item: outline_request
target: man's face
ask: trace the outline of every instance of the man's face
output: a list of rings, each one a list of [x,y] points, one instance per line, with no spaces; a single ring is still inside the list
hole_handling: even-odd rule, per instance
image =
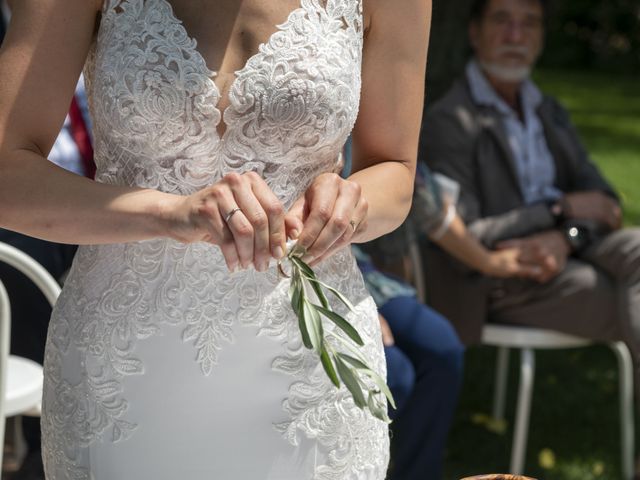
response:
[[[480,63],[488,73],[507,81],[520,81],[527,77],[530,72],[542,49],[543,37],[543,9],[541,3],[537,0],[489,0],[485,13],[480,20],[471,24],[469,30],[471,44]]]

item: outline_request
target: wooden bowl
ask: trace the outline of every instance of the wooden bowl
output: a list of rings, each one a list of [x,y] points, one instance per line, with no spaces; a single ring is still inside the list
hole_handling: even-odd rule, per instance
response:
[[[536,480],[529,477],[505,474],[490,474],[486,475],[480,475],[471,477],[467,477],[460,480]]]

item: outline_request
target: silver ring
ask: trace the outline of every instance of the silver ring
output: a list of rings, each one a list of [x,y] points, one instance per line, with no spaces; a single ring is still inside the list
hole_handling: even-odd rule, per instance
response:
[[[225,223],[228,223],[232,217],[235,213],[241,210],[239,207],[237,207],[233,209],[225,216]]]

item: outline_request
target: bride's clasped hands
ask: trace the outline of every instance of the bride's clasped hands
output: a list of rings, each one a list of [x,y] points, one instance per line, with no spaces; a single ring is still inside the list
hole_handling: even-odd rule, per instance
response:
[[[228,269],[232,272],[239,268],[246,269],[252,265],[259,271],[265,271],[272,259],[280,260],[286,253],[286,243],[288,239],[297,240],[297,245],[306,251],[305,261],[313,265],[318,263],[355,240],[360,232],[366,229],[368,204],[358,183],[341,177],[334,173],[324,173],[315,178],[305,192],[288,211],[262,178],[256,172],[247,172],[242,174],[230,173],[214,184],[188,196],[175,196],[160,207],[162,216],[167,226],[168,236],[183,243],[206,242],[219,246],[224,256]]]

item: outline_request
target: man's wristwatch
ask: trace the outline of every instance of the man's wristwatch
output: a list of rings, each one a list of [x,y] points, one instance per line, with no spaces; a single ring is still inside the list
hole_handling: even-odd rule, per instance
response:
[[[577,224],[567,223],[563,229],[564,236],[573,253],[579,253],[589,246],[592,240],[590,229],[583,225]]]

